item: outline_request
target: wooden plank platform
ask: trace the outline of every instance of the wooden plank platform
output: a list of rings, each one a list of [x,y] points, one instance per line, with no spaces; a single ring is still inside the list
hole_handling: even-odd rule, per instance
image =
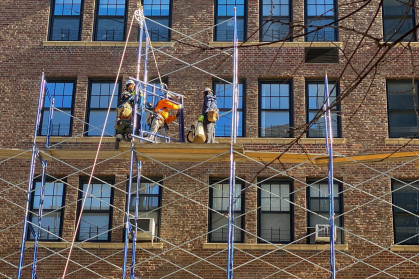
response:
[[[155,144],[143,143],[135,143],[135,149],[138,153],[138,158],[143,161],[180,162],[198,162],[208,160],[215,162],[220,162],[229,161],[229,157],[230,145],[225,143],[215,144],[162,143]],[[242,144],[234,144],[235,158],[236,162],[245,162],[254,160],[259,162],[268,163],[275,160],[282,163],[304,163],[316,165],[328,165],[328,157],[324,154],[288,153],[284,153],[279,156],[280,152],[272,152],[249,150],[245,150]],[[416,158],[415,164],[419,169],[419,151],[404,152],[375,154],[351,156],[349,157],[335,157],[333,162],[337,165],[342,164],[349,164],[359,162],[374,162],[401,161],[412,160]],[[40,149],[44,158],[50,160],[55,158],[63,160],[80,159],[94,159],[96,155],[96,150],[54,149]],[[107,159],[111,157],[116,160],[130,160],[130,143],[122,142],[119,150],[101,150],[99,154],[99,160]],[[31,159],[31,149],[0,148],[0,162],[10,158],[25,159]]]

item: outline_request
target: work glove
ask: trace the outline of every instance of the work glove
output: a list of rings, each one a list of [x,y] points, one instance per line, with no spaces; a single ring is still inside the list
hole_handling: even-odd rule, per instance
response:
[[[204,115],[200,115],[202,116],[199,116],[198,121],[199,122],[203,122],[204,118]]]

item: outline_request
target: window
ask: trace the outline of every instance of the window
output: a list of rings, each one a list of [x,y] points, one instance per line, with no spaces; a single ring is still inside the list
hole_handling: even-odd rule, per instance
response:
[[[147,16],[146,22],[151,41],[170,41],[170,37],[171,17],[170,19],[171,12],[172,0],[143,0],[144,16]]]
[[[96,5],[96,17],[95,24],[94,41],[123,41],[125,38],[126,0],[97,0]]]
[[[226,83],[221,81],[217,82],[213,82],[214,91],[216,95],[217,99],[217,105],[219,110],[220,118],[217,122],[215,129],[215,133],[216,137],[229,137],[231,132],[231,115],[233,96],[233,88],[232,84]],[[242,137],[244,136],[245,130],[244,125],[245,121],[244,116],[244,109],[243,105],[245,102],[243,99],[245,95],[245,87],[243,81],[238,85],[239,91],[238,110],[239,124],[238,122],[237,136]]]
[[[161,188],[158,184],[148,180],[144,180],[140,185],[139,194],[139,201],[138,218],[153,218],[155,222],[155,229],[156,235],[159,235],[160,229],[161,205],[161,201],[162,195]],[[135,214],[136,194],[136,181],[133,181],[131,194],[130,213],[131,214],[130,218],[134,219]]]
[[[292,207],[290,194],[291,190],[291,182],[267,181],[259,184],[258,193],[258,212],[259,216],[258,221],[258,235],[260,238],[257,242],[287,243],[291,242],[293,240],[292,221]]]
[[[106,181],[108,184],[97,181],[92,181],[87,194],[86,193],[88,186],[88,180],[82,180],[81,190],[83,191],[79,193],[79,207],[80,209],[82,200],[87,195],[80,223],[78,238],[79,241],[110,241],[110,235],[112,208],[111,206],[113,202],[113,189],[110,184],[114,183],[111,181]]]
[[[292,136],[290,129],[292,125],[292,117],[291,86],[290,82],[270,81],[261,81],[259,85],[259,137],[278,137],[287,138]]]
[[[291,36],[290,27],[291,17],[290,0],[264,0],[260,1],[260,10],[260,21],[261,19],[260,26],[261,26],[260,33],[260,40],[269,42],[283,40],[291,40]]]
[[[65,193],[65,186],[63,182],[53,181],[50,180],[45,183],[44,193],[43,210],[41,222],[41,226],[44,230],[41,229],[40,233],[39,240],[50,241],[59,241],[62,234]],[[30,222],[34,223],[33,228],[37,233],[38,227],[38,213],[40,202],[42,182],[40,181],[34,181],[34,189],[31,196],[31,208],[29,218]],[[28,236],[28,240],[35,240],[30,230],[29,229]]]
[[[50,130],[50,136],[70,136],[72,129],[73,99],[75,91],[75,81],[47,81],[46,86],[47,94],[45,95],[44,106],[42,113],[42,118],[40,130],[40,135],[45,136],[48,132],[48,125],[50,114],[50,108],[51,104],[48,95],[54,98],[54,108],[57,108],[59,110],[54,110]]]
[[[412,82],[412,80],[402,81],[394,81],[388,80],[387,82],[388,114],[389,136],[393,138],[396,137],[412,137],[419,138],[419,132],[418,113],[419,103],[418,95],[419,89],[419,81]]]
[[[81,24],[83,4],[83,0],[53,0],[51,7],[51,14],[49,32],[49,40],[54,41],[78,41],[82,38],[80,37],[81,29]]]
[[[323,107],[324,99],[324,81],[310,81],[306,83],[307,105],[307,123],[310,123]],[[312,125],[310,127],[307,132],[307,137],[315,137],[320,138],[325,137],[325,128],[324,117],[322,116]],[[337,105],[331,108],[332,127],[334,137],[341,137],[340,120],[339,113],[340,115],[340,107],[341,106]],[[338,95],[338,84],[333,82],[329,81],[328,86],[330,96],[329,100],[331,105],[335,101]]]
[[[237,25],[237,37],[238,41],[244,41],[246,38],[246,20],[247,0],[215,0],[215,19],[214,40],[217,41],[233,41],[234,35],[234,7],[236,7]]]
[[[114,86],[114,81],[91,81],[89,84],[89,90],[88,107],[86,119],[87,119],[87,124],[85,128],[85,131],[88,136],[100,136],[103,128],[104,122],[109,104],[110,100],[111,101],[111,110],[106,125],[105,132],[104,136],[114,136],[115,127],[115,111],[117,103],[118,96],[120,96],[121,86],[119,81],[116,87],[116,91],[112,99],[111,98]]]
[[[393,202],[393,211],[394,233],[394,243],[396,244],[409,245],[407,244],[415,245],[419,245],[419,185],[418,181],[403,182],[394,180],[392,181],[393,195],[392,194]]]
[[[306,8],[305,10],[306,16],[306,33],[305,40],[310,42],[313,41],[337,41],[337,35],[336,22],[336,5],[335,0],[305,0],[305,4]]]
[[[209,205],[211,209],[209,212],[209,242],[228,242],[228,218],[229,196],[229,186],[228,179],[216,182],[210,187],[210,203]],[[234,218],[234,223],[235,227],[234,232],[234,242],[243,242],[244,216],[242,216],[244,212],[244,192],[241,192],[243,188],[242,184],[236,181],[235,186]]]
[[[397,40],[404,35],[410,30],[414,27],[415,23],[414,14],[414,0],[383,0],[383,25],[384,41],[388,41],[393,42]],[[402,39],[402,41],[416,41],[416,35],[414,31]]]
[[[312,234],[308,240],[309,243],[315,243],[315,238],[314,233],[316,224],[329,224],[329,207],[328,188],[328,184],[327,180],[321,180],[323,181],[309,182],[307,190],[308,212],[308,233]],[[333,186],[334,196],[334,202],[335,224],[337,228],[336,232],[336,243],[343,243],[343,230],[340,228],[343,228],[343,202],[341,185],[335,182]]]

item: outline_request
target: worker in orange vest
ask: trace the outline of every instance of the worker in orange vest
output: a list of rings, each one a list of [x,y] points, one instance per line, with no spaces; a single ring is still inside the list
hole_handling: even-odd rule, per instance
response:
[[[167,132],[168,128],[168,124],[172,122],[176,119],[179,114],[179,111],[182,107],[182,105],[178,105],[172,102],[170,96],[169,99],[161,99],[156,105],[155,110],[154,108],[155,115],[151,123],[150,135],[149,139],[153,141],[155,140],[155,135],[159,129],[162,129],[161,134],[165,136]]]

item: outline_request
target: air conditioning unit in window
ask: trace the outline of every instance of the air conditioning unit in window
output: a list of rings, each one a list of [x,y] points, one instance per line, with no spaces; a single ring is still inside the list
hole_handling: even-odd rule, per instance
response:
[[[327,224],[316,224],[315,229],[315,242],[330,242],[330,226]],[[334,243],[336,240],[336,225],[334,228]]]
[[[144,241],[150,241],[153,243],[155,236],[156,238],[155,231],[155,222],[154,218],[138,218],[137,221],[137,229],[138,227],[137,234],[137,240]],[[133,226],[133,230],[135,229],[134,224],[135,226],[135,218],[130,218],[130,222]]]

